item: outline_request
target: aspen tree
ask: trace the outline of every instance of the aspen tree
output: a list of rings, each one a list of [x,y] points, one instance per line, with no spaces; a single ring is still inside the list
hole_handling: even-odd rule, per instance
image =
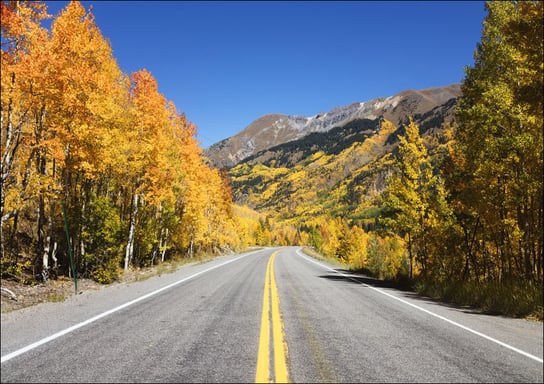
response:
[[[434,174],[432,165],[423,140],[420,135],[418,127],[411,118],[409,123],[405,128],[405,135],[399,136],[398,155],[395,162],[396,172],[392,175],[382,196],[382,200],[386,214],[381,220],[385,225],[401,235],[405,239],[409,256],[410,268],[410,278],[413,274],[414,261],[419,262],[424,277],[426,277],[436,265],[436,256],[430,252],[429,247],[439,233],[441,227],[446,223],[451,215],[446,200],[446,193],[441,178]]]
[[[46,195],[54,193],[55,189],[54,182],[50,174],[51,149],[54,139],[44,122],[45,116],[45,104],[46,76],[43,69],[49,60],[47,31],[39,25],[41,21],[50,17],[47,13],[45,4],[37,2],[10,1],[0,3],[2,36],[1,67],[1,125],[0,218],[1,257],[4,258],[6,242],[13,245],[17,231],[20,214],[25,205],[33,208],[37,214],[35,230],[37,239],[34,251],[34,259],[38,264],[47,263],[51,238],[51,222],[47,223],[46,212]],[[9,235],[5,236],[9,218],[11,218]]]
[[[92,216],[97,214],[105,220],[114,215],[112,202],[104,201],[95,204],[95,199],[107,196],[108,189],[101,186],[110,184],[114,169],[119,163],[118,142],[126,123],[128,90],[127,79],[118,66],[109,44],[97,26],[92,13],[87,11],[79,2],[73,1],[66,6],[52,24],[50,46],[51,60],[46,67],[49,83],[47,98],[47,125],[59,142],[62,156],[55,160],[55,175],[62,187],[62,195],[56,198],[66,200],[68,219],[70,223],[76,268],[83,268],[85,272],[92,273],[98,260],[105,254],[109,257],[115,257],[110,253],[111,245],[101,243],[102,239],[94,234],[87,225],[97,218]],[[108,212],[96,212],[99,207]]]
[[[475,50],[475,66],[465,68],[466,75],[462,85],[463,94],[459,102],[457,117],[459,126],[455,133],[455,161],[457,167],[449,184],[456,197],[456,214],[462,218],[467,232],[472,233],[468,259],[476,266],[486,264],[484,274],[488,280],[543,281],[542,259],[544,251],[543,206],[543,79],[544,75],[543,48],[543,3],[539,1],[493,1],[485,3],[488,14],[484,21],[481,41]]]

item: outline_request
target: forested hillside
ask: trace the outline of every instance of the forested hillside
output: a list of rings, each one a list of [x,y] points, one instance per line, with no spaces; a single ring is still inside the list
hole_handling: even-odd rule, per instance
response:
[[[323,133],[312,133],[301,139],[288,142],[257,153],[248,157],[230,170],[234,200],[240,204],[246,204],[277,219],[296,225],[303,223],[318,222],[321,216],[344,217],[356,222],[366,208],[371,208],[365,202],[378,195],[385,186],[384,181],[391,168],[388,160],[398,145],[398,136],[403,134],[405,129],[402,121],[396,125],[382,117],[374,120],[364,119],[357,119]],[[453,114],[457,99],[453,99],[421,115],[417,114],[413,117],[421,126],[421,132],[427,139],[429,146],[435,149],[440,141],[444,142],[444,126],[449,127],[453,121]],[[410,115],[403,115],[404,120],[408,121]]]

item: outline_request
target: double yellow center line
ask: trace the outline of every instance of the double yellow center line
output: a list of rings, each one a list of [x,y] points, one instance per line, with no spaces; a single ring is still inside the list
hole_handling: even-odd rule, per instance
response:
[[[276,251],[271,256],[268,262],[266,273],[264,288],[262,315],[256,375],[255,381],[258,383],[279,382],[284,383],[288,383],[287,354],[287,346],[285,340],[283,329],[283,325],[281,317],[278,292],[274,274],[274,259],[278,251]],[[271,361],[270,354],[270,332],[272,331],[273,360]],[[274,375],[272,378],[271,363],[273,363],[274,371]]]

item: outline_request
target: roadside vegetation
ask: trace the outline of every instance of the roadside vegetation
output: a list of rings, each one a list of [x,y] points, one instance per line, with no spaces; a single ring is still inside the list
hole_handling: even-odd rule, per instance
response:
[[[484,313],[492,315],[502,315],[544,322],[543,297],[542,289],[533,284],[508,284],[497,282],[467,282],[457,281],[445,282],[425,281],[419,276],[412,279],[408,278],[407,269],[402,270],[398,273],[393,274],[388,270],[390,263],[384,263],[384,252],[377,253],[372,251],[367,254],[368,262],[367,267],[361,267],[343,259],[335,257],[327,257],[317,251],[312,247],[304,247],[303,252],[314,258],[325,261],[340,268],[359,274],[377,279],[380,283],[403,290],[413,291],[427,297],[462,307],[466,306],[480,310]]]

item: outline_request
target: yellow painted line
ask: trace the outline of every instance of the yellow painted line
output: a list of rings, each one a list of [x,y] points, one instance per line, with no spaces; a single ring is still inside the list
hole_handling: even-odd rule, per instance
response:
[[[260,335],[256,376],[255,382],[260,383],[276,382],[285,383],[289,382],[287,363],[287,350],[280,310],[279,297],[274,272],[274,259],[278,251],[276,251],[271,256],[268,262],[265,277],[261,326]],[[271,326],[273,342],[272,346],[274,350],[273,356],[274,368],[274,378],[271,377],[270,366],[270,338]],[[270,325],[270,318],[272,323]]]
[[[286,347],[282,321],[280,311],[279,296],[275,280],[273,258],[274,260],[275,253],[271,257],[271,291],[272,313],[273,338],[274,348],[274,355],[275,377],[276,382],[281,383],[288,383],[287,357],[287,349]]]
[[[266,271],[263,297],[263,301],[261,325],[259,342],[258,357],[255,383],[266,383],[270,382],[269,371],[269,313],[269,278],[270,260],[269,260]]]

